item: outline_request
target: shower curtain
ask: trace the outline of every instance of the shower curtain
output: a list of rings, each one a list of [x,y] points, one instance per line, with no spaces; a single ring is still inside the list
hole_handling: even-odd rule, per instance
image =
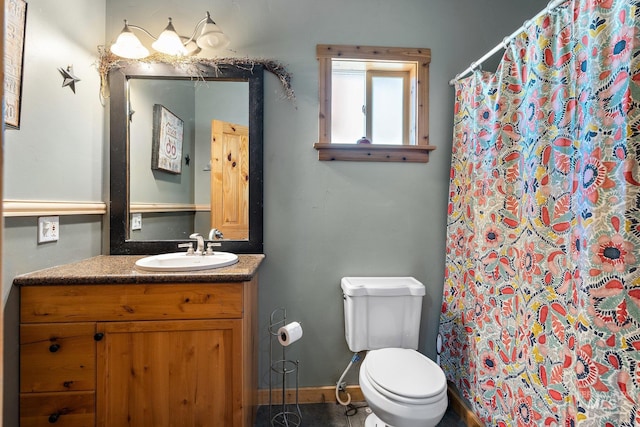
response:
[[[495,74],[479,71],[456,83],[454,129],[448,220],[445,282],[440,327],[439,361],[447,376],[487,426],[640,426],[640,188],[640,0],[571,0],[531,24],[508,47]]]

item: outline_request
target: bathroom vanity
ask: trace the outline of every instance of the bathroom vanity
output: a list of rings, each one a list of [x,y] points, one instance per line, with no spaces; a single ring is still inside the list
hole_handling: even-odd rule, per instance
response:
[[[175,273],[155,273],[135,270],[134,264],[141,256],[97,256],[83,261],[18,276],[13,283],[20,288],[20,411],[21,427],[57,424],[68,426],[214,426],[251,427],[254,423],[257,400],[257,300],[258,284],[257,271],[264,255],[240,255],[238,264],[218,269]]]

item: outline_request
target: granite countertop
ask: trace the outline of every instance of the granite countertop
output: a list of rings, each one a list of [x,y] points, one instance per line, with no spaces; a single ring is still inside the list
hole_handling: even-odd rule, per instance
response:
[[[258,268],[265,256],[261,254],[241,254],[237,263],[231,266],[207,270],[187,272],[147,272],[135,269],[134,262],[145,255],[102,255],[76,262],[49,268],[17,276],[12,283],[17,286],[86,284],[124,284],[163,283],[199,283],[248,281],[254,277]]]

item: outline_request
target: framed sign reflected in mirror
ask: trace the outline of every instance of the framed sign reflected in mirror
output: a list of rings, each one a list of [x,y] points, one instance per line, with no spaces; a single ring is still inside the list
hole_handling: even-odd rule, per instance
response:
[[[27,3],[23,0],[7,0],[5,3],[5,27],[4,64],[5,68],[4,83],[4,121],[8,128],[19,129],[20,120],[22,83],[24,48],[24,39],[25,35]]]
[[[153,132],[152,155],[152,169],[157,169],[176,174],[181,174],[182,158],[182,152],[184,129],[184,121],[160,104],[154,104],[153,109]]]

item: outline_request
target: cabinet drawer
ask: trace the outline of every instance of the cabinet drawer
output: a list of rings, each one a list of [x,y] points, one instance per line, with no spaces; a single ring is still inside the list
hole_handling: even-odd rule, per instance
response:
[[[29,392],[74,391],[95,389],[95,375],[96,345],[94,340],[95,330],[95,323],[59,323],[51,324],[20,325],[20,392]]]
[[[49,427],[53,425],[63,427],[95,427],[95,392],[65,392],[63,393],[51,393],[21,394],[20,399],[20,427]]]
[[[115,321],[179,319],[229,319],[242,317],[242,283],[216,283],[214,284],[172,284],[142,285],[138,284],[118,285],[93,285],[27,286],[21,288],[21,323],[88,321]]]

